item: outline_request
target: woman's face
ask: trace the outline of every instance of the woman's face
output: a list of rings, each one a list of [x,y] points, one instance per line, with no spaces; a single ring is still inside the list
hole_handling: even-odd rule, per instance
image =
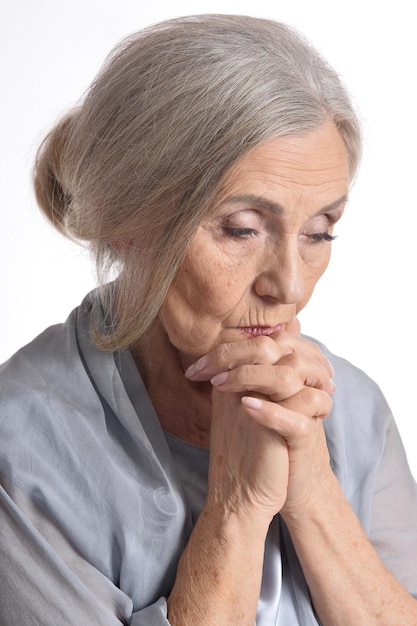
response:
[[[334,125],[330,123],[308,134],[268,140],[253,150],[229,170],[219,197],[200,225],[192,241],[184,263],[170,289],[161,311],[160,319],[172,345],[176,347],[187,363],[208,352],[221,343],[276,332],[292,320],[308,301],[318,280],[328,265],[333,227],[342,215],[347,196],[349,179],[347,154],[344,144]]]

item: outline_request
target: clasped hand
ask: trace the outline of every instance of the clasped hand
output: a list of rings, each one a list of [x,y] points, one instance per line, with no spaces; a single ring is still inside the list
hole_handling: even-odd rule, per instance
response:
[[[330,469],[329,458],[322,421],[329,414],[332,404],[331,396],[335,388],[332,381],[333,369],[316,344],[299,336],[299,322],[294,322],[291,327],[272,336],[263,336],[221,345],[200,359],[187,370],[186,376],[194,381],[211,381],[213,386],[212,397],[212,418],[210,438],[210,459],[208,503],[224,510],[264,516],[269,519],[278,512],[293,513],[307,507],[319,492],[322,480]]]

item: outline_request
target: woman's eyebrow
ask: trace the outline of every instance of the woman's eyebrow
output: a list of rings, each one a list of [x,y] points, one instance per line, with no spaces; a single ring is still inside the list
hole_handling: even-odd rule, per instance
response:
[[[348,200],[348,194],[345,194],[338,199],[328,205],[324,206],[319,212],[319,214],[320,214],[335,210],[342,206],[346,204]]]
[[[282,214],[285,210],[282,205],[269,200],[263,197],[252,194],[243,194],[245,195],[231,196],[225,199],[222,204],[231,203],[244,203],[268,210],[276,214]],[[317,213],[320,214],[335,210],[346,203],[349,195],[345,194],[333,202],[321,208]]]
[[[261,208],[268,210],[274,213],[280,214],[284,212],[283,206],[278,203],[273,202],[263,197],[252,194],[242,194],[244,195],[232,196],[225,199],[222,204],[234,203],[243,203],[252,205]]]

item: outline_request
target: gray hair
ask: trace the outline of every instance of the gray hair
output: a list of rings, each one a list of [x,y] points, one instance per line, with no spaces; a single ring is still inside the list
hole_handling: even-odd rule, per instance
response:
[[[97,344],[103,349],[113,350],[135,344],[156,317],[198,225],[218,192],[226,173],[236,161],[264,140],[285,135],[306,133],[330,120],[336,125],[346,147],[352,178],[360,159],[361,141],[359,124],[350,99],[337,74],[305,39],[290,27],[270,20],[234,15],[199,15],[175,19],[154,25],[128,37],[112,52],[82,102],[52,129],[38,152],[34,176],[35,191],[40,207],[56,227],[68,236],[89,242],[100,268],[118,267],[119,271],[114,304],[117,322],[109,333],[96,333]]]

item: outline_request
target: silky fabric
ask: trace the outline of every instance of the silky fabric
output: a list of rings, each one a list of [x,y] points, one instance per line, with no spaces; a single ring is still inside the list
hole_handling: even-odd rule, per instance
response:
[[[99,326],[108,322],[95,291],[69,317],[66,323],[51,327],[0,367],[0,623],[9,626],[110,625],[161,626],[168,625],[166,599],[173,585],[178,560],[203,505],[207,488],[209,451],[176,439],[162,430],[130,351],[106,353],[95,348],[91,335],[91,322]],[[331,415],[324,421],[332,466],[351,505],[385,564],[413,595],[417,595],[417,491],[394,420],[378,387],[360,370],[320,346],[334,367],[337,387]],[[317,625],[306,582],[287,529],[278,514],[271,524],[266,542],[262,586],[255,625],[259,626]]]

